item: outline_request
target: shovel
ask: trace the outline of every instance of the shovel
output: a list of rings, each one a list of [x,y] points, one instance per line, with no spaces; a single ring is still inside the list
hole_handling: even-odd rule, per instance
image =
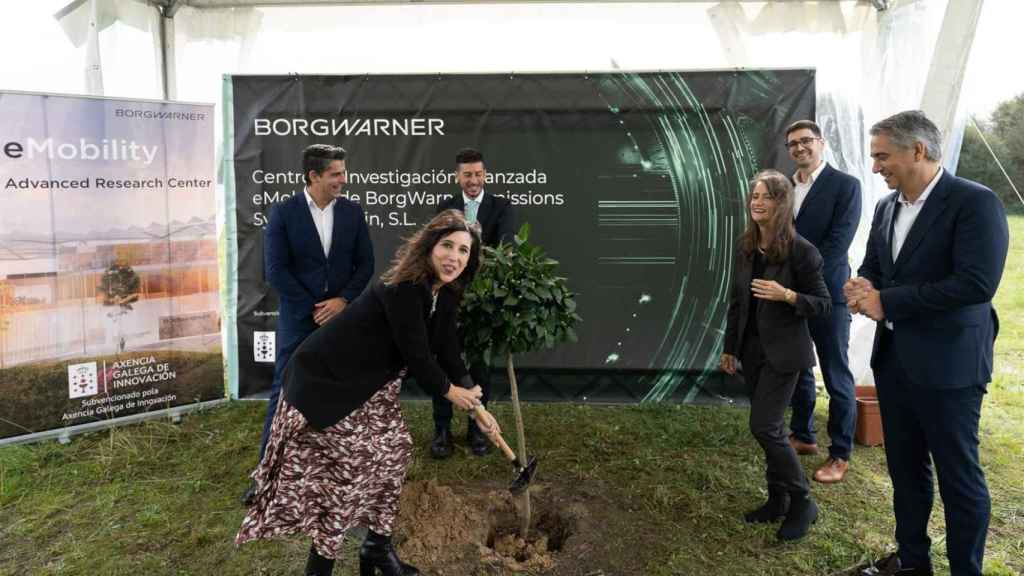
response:
[[[488,434],[489,439],[499,448],[510,462],[517,473],[517,477],[511,483],[509,489],[512,494],[516,495],[520,494],[526,490],[536,470],[537,465],[537,461],[536,457],[530,457],[525,466],[519,459],[505,441],[500,433],[493,432]],[[477,405],[474,410],[478,413],[488,414],[486,410],[482,405]]]

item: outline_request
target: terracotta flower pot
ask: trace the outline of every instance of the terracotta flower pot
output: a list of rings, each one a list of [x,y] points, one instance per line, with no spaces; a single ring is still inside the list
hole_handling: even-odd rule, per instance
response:
[[[876,388],[872,386],[856,386],[857,420],[855,434],[855,441],[859,444],[867,446],[875,446],[883,444],[884,440]]]

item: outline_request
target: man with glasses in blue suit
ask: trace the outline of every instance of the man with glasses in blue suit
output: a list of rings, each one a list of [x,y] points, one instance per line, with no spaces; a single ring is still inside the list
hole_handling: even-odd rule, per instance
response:
[[[814,473],[813,478],[821,483],[835,483],[843,480],[848,470],[856,422],[855,383],[847,361],[851,318],[842,289],[850,274],[848,251],[860,222],[862,206],[861,185],[857,179],[830,166],[822,157],[825,145],[820,127],[812,120],[800,120],[786,128],[785,142],[790,156],[798,166],[794,177],[794,215],[797,232],[817,248],[823,259],[823,274],[833,302],[832,314],[807,319],[829,399],[827,427],[831,442],[827,459]],[[813,369],[806,369],[800,373],[791,403],[792,408],[790,441],[797,454],[818,454],[814,423],[816,389]]]

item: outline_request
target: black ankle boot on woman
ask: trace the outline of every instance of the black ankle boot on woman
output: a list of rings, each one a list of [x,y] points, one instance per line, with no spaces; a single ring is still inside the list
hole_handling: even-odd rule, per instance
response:
[[[782,489],[774,488],[769,488],[768,492],[769,496],[767,502],[759,508],[745,513],[744,518],[747,523],[773,523],[783,518],[786,514],[789,508],[789,504],[790,500],[788,492]]]
[[[381,535],[369,529],[360,551],[360,576],[377,576],[378,572],[382,576],[416,576],[421,573],[413,566],[403,563],[399,559],[391,542],[390,536]]]
[[[311,545],[304,574],[306,576],[331,576],[334,566],[335,560],[326,558],[319,555],[315,548],[315,546]]]
[[[790,506],[777,533],[777,538],[782,541],[792,541],[801,539],[806,535],[811,525],[817,521],[819,510],[816,504],[809,494],[790,493]]]

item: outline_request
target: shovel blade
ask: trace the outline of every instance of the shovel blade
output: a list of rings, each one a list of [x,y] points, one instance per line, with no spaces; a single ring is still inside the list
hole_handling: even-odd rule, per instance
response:
[[[526,466],[520,468],[518,475],[511,484],[509,490],[514,495],[518,495],[522,493],[526,490],[534,475],[538,464],[536,457],[530,457]]]

